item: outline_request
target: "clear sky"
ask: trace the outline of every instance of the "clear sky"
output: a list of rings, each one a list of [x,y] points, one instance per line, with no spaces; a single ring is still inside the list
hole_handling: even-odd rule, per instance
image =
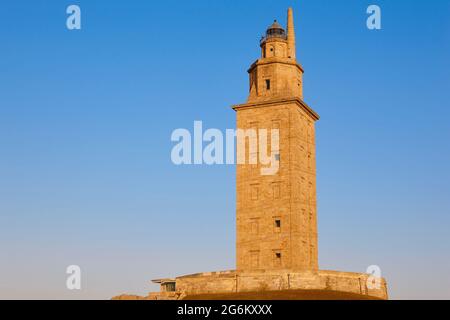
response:
[[[285,0],[261,1],[84,1],[3,0],[0,5],[0,298],[107,298],[125,292],[142,294],[158,288],[149,283],[150,279],[206,271],[233,269],[235,264],[235,168],[231,166],[174,166],[170,159],[172,131],[177,128],[192,128],[194,120],[202,120],[206,128],[235,128],[235,114],[230,105],[245,102],[248,90],[247,67],[260,56],[259,39],[274,18],[285,26],[287,6],[293,6],[297,38],[297,56],[304,68],[304,100],[322,116],[317,125],[317,168],[320,269],[365,272],[368,265],[377,264],[388,281],[391,298],[450,298],[450,103],[450,1],[363,1]],[[77,3],[82,9],[82,30],[70,32],[66,27],[66,7]],[[82,268],[82,291],[66,290],[66,266],[76,264]],[[382,31],[371,31],[366,28],[367,5],[378,4],[382,11]]]

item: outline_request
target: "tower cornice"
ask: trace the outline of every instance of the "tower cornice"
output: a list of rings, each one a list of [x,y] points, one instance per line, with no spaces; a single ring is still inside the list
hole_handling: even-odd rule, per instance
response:
[[[304,74],[304,70],[302,66],[295,60],[288,58],[271,57],[269,58],[264,58],[256,60],[250,67],[247,71],[249,74],[257,66],[273,64],[277,63],[282,64],[295,66]]]
[[[311,117],[315,121],[319,120],[320,116],[310,107],[302,100],[299,98],[283,98],[279,99],[273,99],[261,101],[251,102],[232,106],[232,110],[239,111],[245,109],[259,108],[266,107],[270,107],[280,105],[285,105],[289,103],[295,103]]]

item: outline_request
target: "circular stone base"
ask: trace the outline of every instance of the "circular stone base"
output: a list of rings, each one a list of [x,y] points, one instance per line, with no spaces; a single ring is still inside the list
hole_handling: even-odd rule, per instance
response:
[[[226,293],[220,294],[204,294],[192,295],[184,297],[183,300],[382,300],[376,297],[352,293],[328,290],[283,290],[281,291],[251,292]]]
[[[192,299],[205,300],[209,299],[240,300],[250,299],[291,300],[373,300],[379,299],[383,300],[388,298],[386,282],[383,278],[374,279],[379,283],[373,283],[373,279],[368,274],[322,270],[314,271],[280,270],[239,271],[231,270],[229,271],[211,272],[188,275],[176,278],[176,291],[181,299]]]

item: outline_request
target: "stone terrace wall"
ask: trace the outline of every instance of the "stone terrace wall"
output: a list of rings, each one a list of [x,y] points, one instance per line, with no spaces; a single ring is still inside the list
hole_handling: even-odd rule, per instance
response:
[[[240,272],[230,271],[198,274],[180,277],[176,279],[177,292],[180,293],[180,298],[191,296],[209,294],[250,292],[261,292],[291,290],[320,290],[335,291],[367,296],[382,299],[388,299],[386,283],[384,279],[381,279],[381,286],[377,289],[369,289],[367,285],[368,274],[332,271],[307,272],[287,271],[267,272]]]

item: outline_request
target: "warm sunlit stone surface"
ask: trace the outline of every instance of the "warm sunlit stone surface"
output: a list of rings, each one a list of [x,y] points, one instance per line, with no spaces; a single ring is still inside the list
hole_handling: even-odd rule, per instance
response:
[[[250,88],[247,102],[233,107],[237,115],[237,129],[279,130],[279,146],[268,145],[272,155],[278,160],[277,170],[267,176],[260,171],[266,164],[237,164],[236,245],[236,270],[230,271],[194,274],[171,279],[160,279],[153,281],[160,284],[161,292],[151,293],[146,297],[123,295],[115,299],[291,299],[388,299],[387,287],[384,279],[378,279],[378,284],[373,287],[368,274],[319,270],[318,251],[316,187],[315,123],[319,118],[318,114],[303,101],[303,69],[297,61],[295,53],[295,37],[292,9],[288,10],[287,33],[276,21],[269,27],[260,43],[262,56],[249,68]],[[252,152],[250,146],[252,138],[246,144],[246,159]]]

